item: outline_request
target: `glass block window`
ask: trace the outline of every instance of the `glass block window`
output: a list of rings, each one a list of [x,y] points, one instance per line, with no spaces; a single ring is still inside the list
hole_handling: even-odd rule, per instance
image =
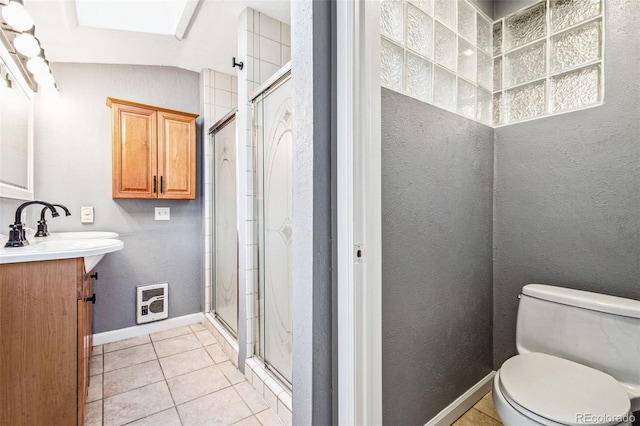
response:
[[[381,82],[383,86],[485,124],[497,126],[601,104],[603,88],[603,0],[542,0],[494,23],[467,0],[381,0]]]
[[[381,82],[384,87],[398,91],[415,98],[488,125],[492,123],[493,93],[493,22],[473,5],[466,0],[381,0]]]
[[[603,19],[602,0],[542,0],[529,7],[493,23],[493,125],[502,125],[600,104],[602,100],[603,77],[602,73]]]

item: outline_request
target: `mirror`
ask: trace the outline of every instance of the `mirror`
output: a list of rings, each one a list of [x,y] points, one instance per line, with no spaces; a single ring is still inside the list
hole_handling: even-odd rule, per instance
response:
[[[33,200],[33,133],[34,95],[24,79],[12,57],[1,42],[0,45],[0,197],[29,200]]]

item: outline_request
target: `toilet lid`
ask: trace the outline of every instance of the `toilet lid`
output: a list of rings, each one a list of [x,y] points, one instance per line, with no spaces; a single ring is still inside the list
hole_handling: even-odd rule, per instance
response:
[[[586,424],[615,425],[623,421],[630,412],[630,399],[624,388],[611,376],[595,369],[564,359],[541,353],[527,353],[513,356],[503,364],[500,370],[500,381],[502,389],[512,400],[526,409],[540,416],[561,424],[578,426]]]

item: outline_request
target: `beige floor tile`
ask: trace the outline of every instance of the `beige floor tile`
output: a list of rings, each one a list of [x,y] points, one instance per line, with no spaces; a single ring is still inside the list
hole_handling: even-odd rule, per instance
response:
[[[271,409],[268,409],[256,414],[256,416],[260,422],[264,426],[283,426],[283,423]]]
[[[238,422],[233,424],[232,426],[262,426],[262,425],[258,419],[254,416],[250,416],[250,417],[244,419]]]
[[[167,380],[168,385],[176,405],[178,405],[225,388],[231,386],[230,382],[226,378],[217,366],[211,366],[206,368],[172,378]]]
[[[452,426],[499,426],[503,424],[495,419],[482,413],[474,408],[471,409],[455,422],[454,422]]]
[[[204,348],[200,348],[198,349],[166,357],[159,360],[166,379],[184,374],[210,366],[215,364]]]
[[[232,387],[229,387],[181,405],[177,407],[181,419],[184,426],[199,425],[229,425],[248,417],[252,414],[250,410]]]
[[[151,343],[137,346],[113,352],[105,353],[104,358],[104,371],[106,372],[139,364],[156,359],[156,354]]]
[[[181,426],[182,424],[179,418],[177,411],[175,407],[161,412],[128,424],[128,426]]]
[[[482,398],[479,402],[475,404],[474,408],[483,413],[497,420],[501,420],[495,408],[492,397],[492,392],[490,392]]]
[[[191,329],[187,326],[173,329],[151,334],[150,337],[153,342],[158,341],[191,333]]]
[[[149,335],[141,336],[129,339],[119,341],[107,344],[104,345],[104,352],[110,352],[136,346],[142,345],[150,342]]]
[[[91,357],[90,364],[90,376],[98,375],[103,373],[103,355],[95,355]]]
[[[205,329],[206,330],[202,330],[195,332],[195,334],[198,339],[203,346],[211,345],[217,343],[217,342],[214,337],[209,331]]]
[[[147,362],[124,368],[108,372],[104,374],[104,398],[108,397],[164,380],[164,377],[158,360],[153,360]]]
[[[95,346],[92,348],[92,352],[91,356],[103,354],[103,345],[97,345],[99,346]]]
[[[232,384],[240,383],[246,380],[243,374],[239,372],[235,366],[229,361],[228,361],[218,364],[218,366]]]
[[[84,426],[102,426],[102,400],[98,400],[85,405],[85,419]]]
[[[154,347],[159,358],[168,356],[184,352],[198,348],[202,346],[196,336],[192,333],[186,335],[180,336],[158,341],[153,343]]]
[[[234,387],[238,393],[248,406],[254,414],[263,411],[268,408],[266,401],[259,395],[252,385],[245,381],[234,385]]]
[[[206,328],[202,323],[196,323],[198,324],[194,324],[190,325],[192,332],[197,332],[203,330],[207,329]]]
[[[222,349],[219,344],[213,344],[205,347],[205,348],[210,355],[216,364],[217,363],[221,363],[229,360],[228,356],[226,355]]]
[[[151,415],[167,409],[173,407],[173,402],[166,383],[163,381],[104,399],[104,426],[112,426],[125,424]]]
[[[95,401],[102,399],[103,391],[103,375],[96,375],[90,377],[89,384],[90,384],[87,391],[87,403]]]

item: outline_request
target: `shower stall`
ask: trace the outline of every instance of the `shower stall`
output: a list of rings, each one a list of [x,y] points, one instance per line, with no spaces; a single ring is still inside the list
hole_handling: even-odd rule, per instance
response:
[[[237,146],[236,111],[234,110],[217,122],[209,132],[213,149],[213,192],[212,196],[213,204],[213,242],[212,261],[213,271],[212,312],[234,337],[237,337],[238,323],[238,260],[237,201]]]
[[[255,344],[255,354],[263,360],[267,369],[288,386],[292,383],[292,238],[293,233],[292,224],[292,92],[290,80],[290,66],[285,66],[258,90],[252,100],[254,146],[256,150],[256,204],[258,255],[258,311],[255,316],[258,323],[255,328],[258,334]]]

